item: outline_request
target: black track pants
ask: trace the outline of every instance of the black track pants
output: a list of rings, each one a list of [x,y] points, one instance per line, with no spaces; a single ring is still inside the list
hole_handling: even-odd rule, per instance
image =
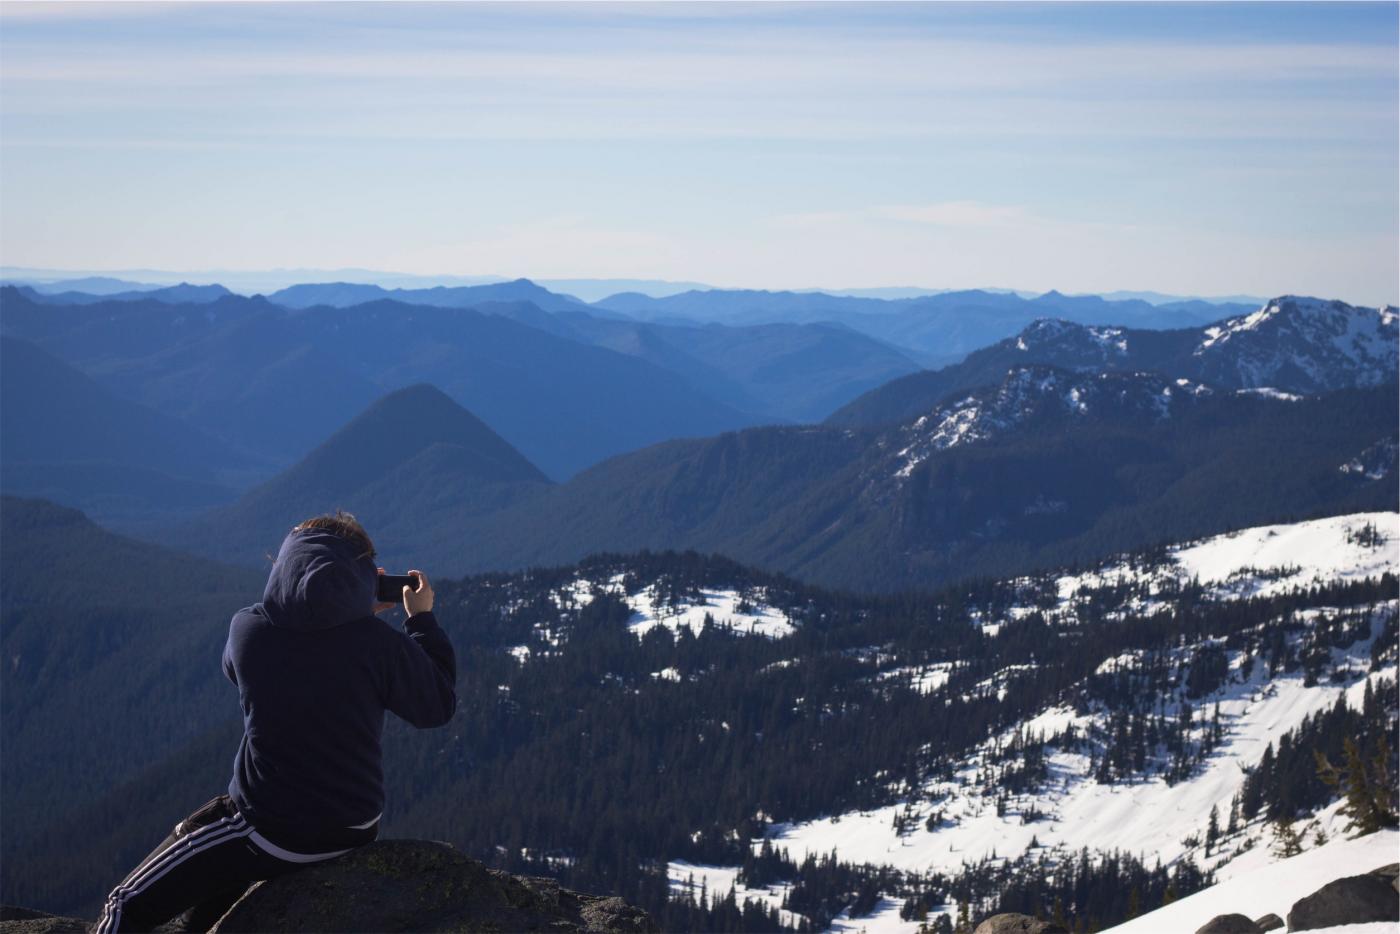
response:
[[[269,879],[339,855],[347,850],[316,854],[291,853],[270,843],[247,822],[227,795],[220,795],[189,816],[112,891],[93,930],[95,934],[112,934],[119,931],[147,931],[189,910],[186,927],[191,930],[205,931],[243,894],[252,882]]]

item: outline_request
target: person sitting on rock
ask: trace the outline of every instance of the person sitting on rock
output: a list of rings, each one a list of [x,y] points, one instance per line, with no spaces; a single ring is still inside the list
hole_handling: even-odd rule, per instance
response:
[[[238,688],[245,725],[228,790],[191,814],[110,893],[94,932],[149,930],[188,910],[187,928],[205,931],[253,883],[340,855],[377,838],[384,797],[380,734],[386,709],[421,729],[447,724],[456,709],[454,649],[431,613],[435,596],[426,575],[416,570],[417,588],[403,587],[404,631],[400,632],[374,615],[397,604],[378,602],[375,548],[361,524],[344,512],[303,521],[286,536],[272,567],[261,602],[234,614],[223,656],[223,671]]]

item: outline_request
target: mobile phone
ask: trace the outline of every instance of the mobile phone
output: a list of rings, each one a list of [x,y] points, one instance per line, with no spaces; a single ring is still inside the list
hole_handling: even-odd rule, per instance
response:
[[[410,574],[402,575],[390,575],[386,574],[378,576],[377,598],[379,602],[392,603],[402,602],[402,588],[406,586],[417,591],[419,584],[419,578],[415,575]]]

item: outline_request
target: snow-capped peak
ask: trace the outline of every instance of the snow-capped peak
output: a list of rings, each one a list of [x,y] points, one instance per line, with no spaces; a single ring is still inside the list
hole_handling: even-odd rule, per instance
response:
[[[1208,381],[1252,386],[1285,385],[1306,391],[1321,391],[1348,386],[1377,385],[1395,377],[1400,339],[1400,316],[1393,307],[1369,308],[1309,297],[1280,296],[1254,312],[1205,328],[1194,353]]]

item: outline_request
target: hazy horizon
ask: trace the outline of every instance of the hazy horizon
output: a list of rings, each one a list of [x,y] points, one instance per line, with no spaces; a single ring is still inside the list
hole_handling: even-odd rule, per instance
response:
[[[335,269],[64,269],[0,266],[0,280],[17,283],[29,282],[53,284],[100,277],[152,288],[178,284],[221,285],[236,293],[248,295],[269,293],[294,284],[342,282],[379,285],[387,289],[503,283],[523,278],[556,292],[572,294],[589,303],[616,293],[604,287],[611,284],[659,297],[692,290],[726,290],[744,288],[708,282],[628,277],[582,277],[554,279],[548,277],[414,273],[346,267]],[[1100,292],[1077,292],[1064,289],[1030,290],[995,283],[956,289],[910,283],[877,286],[847,285],[835,287],[801,286],[784,289],[756,289],[760,291],[819,292],[837,295],[893,293],[882,297],[905,297],[900,293],[935,294],[953,291],[982,291],[1012,293],[1029,298],[1053,291],[1068,295],[1100,295],[1106,298],[1149,296],[1154,301],[1199,300],[1221,303],[1229,302],[1266,301],[1275,296],[1243,295],[1193,295],[1129,289]]]
[[[6,3],[0,10],[0,263],[58,269],[393,269],[409,276],[673,280],[757,289],[996,288],[1098,294],[1122,290],[1201,296],[1307,294],[1370,305],[1396,301],[1400,274],[1396,10],[1395,4],[1054,4],[142,5]]]

